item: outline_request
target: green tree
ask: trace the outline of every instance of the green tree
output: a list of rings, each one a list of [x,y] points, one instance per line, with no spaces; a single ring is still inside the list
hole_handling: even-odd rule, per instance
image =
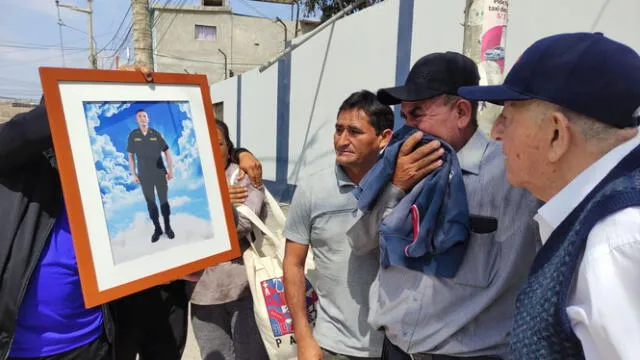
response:
[[[320,21],[324,22],[340,11],[344,8],[358,1],[359,0],[300,0],[300,4],[304,11],[306,16],[312,16],[319,11],[323,12]],[[366,0],[351,12],[356,12],[376,3],[381,2],[385,0]]]

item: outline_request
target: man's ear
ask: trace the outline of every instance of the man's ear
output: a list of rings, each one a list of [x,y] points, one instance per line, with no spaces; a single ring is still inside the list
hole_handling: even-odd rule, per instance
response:
[[[471,120],[472,110],[471,104],[468,100],[462,99],[458,99],[454,105],[454,110],[456,114],[457,118],[457,127],[461,129],[467,127],[467,126]]]
[[[562,112],[554,111],[550,116],[543,128],[544,134],[547,138],[548,144],[549,149],[547,155],[549,161],[555,163],[558,161],[567,153],[572,141],[574,141],[573,136],[570,130],[570,124],[569,120]]]
[[[390,129],[386,129],[382,131],[382,132],[379,136],[380,139],[379,144],[379,150],[381,150],[385,148],[389,143],[394,132]]]

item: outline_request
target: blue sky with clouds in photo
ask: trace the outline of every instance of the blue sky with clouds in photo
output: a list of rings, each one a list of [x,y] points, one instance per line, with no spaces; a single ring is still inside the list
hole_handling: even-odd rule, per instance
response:
[[[135,113],[139,108],[147,111],[150,120],[149,126],[161,133],[170,149],[173,161],[174,179],[169,181],[169,201],[173,215],[183,213],[209,223],[211,218],[203,178],[199,154],[196,145],[196,138],[188,102],[144,101],[136,102],[87,102],[84,106],[98,179],[108,226],[110,238],[115,239],[122,233],[133,230],[136,218],[149,223],[146,205],[140,185],[134,183],[128,164],[127,141],[130,132],[138,127],[135,118]]]
[[[88,58],[87,15],[76,11],[60,8],[60,15],[63,25],[62,29],[58,25],[58,13],[54,0],[2,0],[2,9],[0,13],[0,100],[4,97],[10,97],[39,99],[42,93],[38,71],[39,66],[63,66],[60,45],[60,28],[64,46],[64,62],[67,67],[85,68],[89,66]],[[125,41],[120,54],[121,59],[126,59],[126,50],[131,38],[127,42],[125,36],[131,24],[130,0],[94,0],[94,37],[98,50],[105,49],[97,55],[99,68],[109,68],[113,62],[116,48]],[[287,19],[291,19],[291,6],[248,0],[230,0],[230,5],[235,13],[256,16]],[[199,5],[201,0],[150,0],[150,4]],[[60,0],[60,3],[86,8],[87,0]],[[211,57],[219,57],[223,61],[221,53],[214,53]],[[274,22],[272,26],[281,27],[278,23]]]

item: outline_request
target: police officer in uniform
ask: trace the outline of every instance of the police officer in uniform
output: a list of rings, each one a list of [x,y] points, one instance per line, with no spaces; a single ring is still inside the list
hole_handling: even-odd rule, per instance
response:
[[[148,126],[149,121],[148,114],[141,109],[136,112],[136,118],[139,128],[134,130],[129,134],[127,150],[129,154],[129,165],[135,182],[141,185],[150,217],[155,227],[151,241],[156,242],[163,233],[159,220],[159,214],[155,196],[156,190],[160,201],[160,208],[164,221],[164,232],[169,239],[173,239],[175,235],[170,225],[170,207],[167,197],[168,189],[167,180],[173,179],[172,160],[169,148],[161,134],[156,130]],[[167,164],[166,168],[161,155],[165,154]],[[134,168],[137,160],[137,174]]]

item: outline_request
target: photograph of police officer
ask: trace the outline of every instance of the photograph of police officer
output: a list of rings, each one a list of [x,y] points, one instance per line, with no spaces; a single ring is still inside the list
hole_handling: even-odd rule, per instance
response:
[[[164,232],[170,240],[174,238],[175,234],[170,224],[170,206],[168,200],[168,180],[173,179],[173,172],[171,152],[162,135],[156,130],[149,127],[149,117],[145,109],[138,109],[135,116],[138,127],[129,134],[127,147],[129,163],[129,167],[135,183],[141,186],[147,206],[149,216],[154,226],[154,231],[151,237],[151,243],[156,243]],[[159,217],[161,212],[164,222],[164,231],[160,224]],[[156,191],[159,200],[160,213],[156,201]],[[166,160],[166,166],[162,156],[163,152]]]

